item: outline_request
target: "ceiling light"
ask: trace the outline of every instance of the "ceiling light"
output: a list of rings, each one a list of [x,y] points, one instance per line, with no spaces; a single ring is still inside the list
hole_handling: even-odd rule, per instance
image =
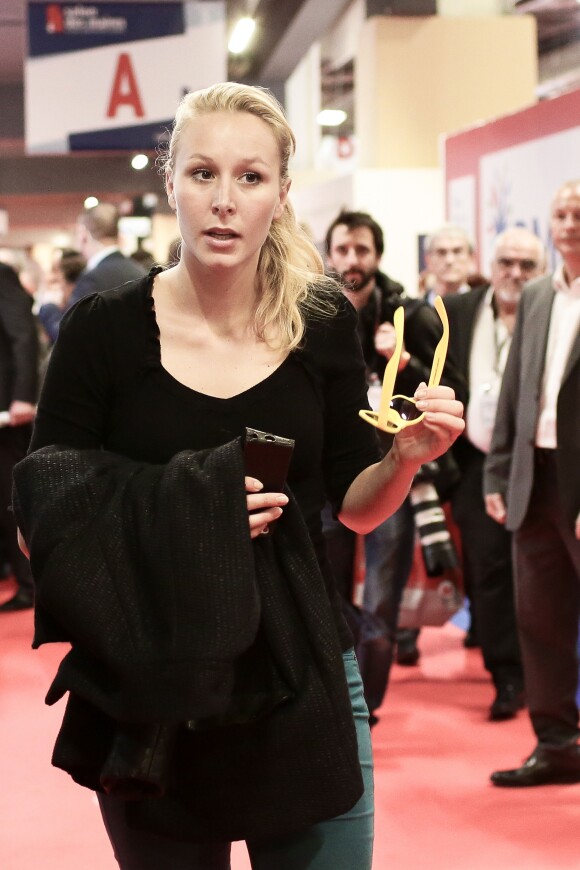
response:
[[[249,17],[239,19],[232,32],[228,45],[229,52],[233,54],[240,54],[248,47],[255,28],[255,20]]]
[[[93,208],[99,204],[99,201],[97,197],[93,196],[88,196],[84,201],[84,208],[89,209]]]
[[[149,163],[149,159],[147,155],[143,154],[137,154],[132,158],[131,165],[135,170],[140,170],[146,167]]]
[[[347,119],[347,114],[345,111],[338,109],[323,109],[317,116],[317,123],[321,126],[327,126],[332,127],[339,126]]]

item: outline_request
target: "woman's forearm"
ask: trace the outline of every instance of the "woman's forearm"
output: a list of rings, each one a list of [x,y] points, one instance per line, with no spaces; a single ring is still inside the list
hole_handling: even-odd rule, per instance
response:
[[[392,514],[401,504],[407,495],[414,477],[422,464],[435,460],[445,452],[464,429],[463,405],[455,399],[453,389],[444,386],[428,387],[422,383],[415,393],[416,406],[425,416],[416,424],[404,428],[396,435],[392,448],[381,462],[368,467],[355,478],[345,496],[339,518],[346,526],[363,535],[375,528]]]
[[[414,462],[402,460],[396,441],[391,449],[381,462],[368,467],[357,476],[350,486],[344,498],[339,518],[342,523],[357,533],[365,534],[374,529],[397,510],[408,494],[414,476],[420,466]]]

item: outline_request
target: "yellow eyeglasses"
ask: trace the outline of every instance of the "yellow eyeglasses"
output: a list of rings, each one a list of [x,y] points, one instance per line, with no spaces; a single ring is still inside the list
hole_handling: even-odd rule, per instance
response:
[[[415,398],[399,395],[393,395],[394,386],[402,352],[404,332],[404,309],[402,305],[395,311],[393,321],[396,339],[395,349],[385,369],[378,412],[367,410],[358,411],[361,418],[375,427],[391,434],[395,434],[408,426],[418,424],[425,416],[417,407]],[[434,305],[443,326],[442,336],[435,349],[428,387],[439,386],[446,358],[449,339],[449,324],[444,304],[440,296],[436,296]]]

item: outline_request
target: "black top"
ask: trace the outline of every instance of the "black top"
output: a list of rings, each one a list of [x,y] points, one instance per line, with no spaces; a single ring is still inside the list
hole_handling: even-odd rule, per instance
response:
[[[117,290],[94,294],[79,301],[64,318],[41,393],[30,450],[54,443],[83,449],[101,447],[136,460],[163,464],[181,450],[199,450],[224,444],[243,434],[246,425],[292,439],[296,442],[287,481],[304,516],[326,582],[343,650],[352,644],[325,555],[319,511],[329,497],[337,510],[352,480],[379,456],[375,430],[358,417],[359,408],[368,408],[364,363],[356,332],[356,313],[342,295],[337,300],[337,315],[310,321],[302,348],[290,354],[278,368],[260,383],[227,400],[196,392],[175,379],[161,365],[159,335],[151,293],[156,268],[148,276]]]

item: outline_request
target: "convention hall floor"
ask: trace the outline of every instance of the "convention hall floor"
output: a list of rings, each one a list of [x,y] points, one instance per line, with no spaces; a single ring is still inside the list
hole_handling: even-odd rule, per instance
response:
[[[418,668],[395,667],[390,692],[373,735],[376,764],[376,840],[374,870],[456,870],[566,870],[580,867],[580,786],[556,786],[522,791],[498,790],[489,784],[488,775],[494,768],[515,765],[534,747],[526,713],[507,723],[491,723],[485,720],[492,693],[477,650],[466,651],[462,645],[463,630],[454,623],[442,629],[424,630],[420,643],[422,655]],[[55,645],[31,651],[32,613],[3,614],[0,619],[0,867],[4,870],[114,870],[116,865],[103,830],[94,796],[49,765],[50,754],[64,705],[47,708],[42,699],[64,650]],[[247,870],[250,866],[242,843],[234,845],[233,870]],[[9,596],[9,585],[1,583],[0,601]]]

